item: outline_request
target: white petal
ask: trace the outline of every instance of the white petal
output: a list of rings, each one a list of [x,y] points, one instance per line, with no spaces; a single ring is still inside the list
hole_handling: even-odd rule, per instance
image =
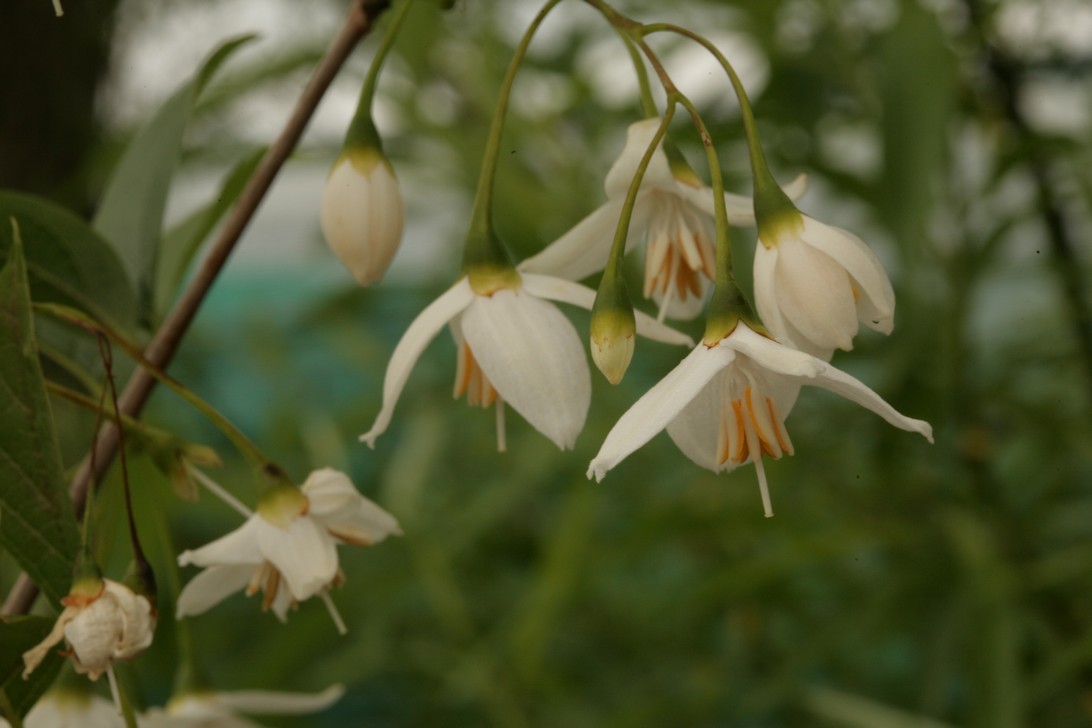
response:
[[[776,342],[756,332],[744,324],[740,324],[721,344],[730,347],[745,355],[763,368],[777,374],[811,378],[816,376],[827,366],[825,362],[818,358]]]
[[[676,417],[668,423],[666,428],[669,436],[686,456],[701,467],[717,472],[723,468],[717,461],[718,420],[723,406],[721,390],[722,376],[715,374],[701,390],[681,409]]]
[[[731,225],[742,226],[752,226],[756,224],[753,207],[753,201],[751,197],[729,193],[725,192],[725,199],[728,221]],[[678,182],[677,194],[685,199],[709,216],[715,217],[714,200],[711,188],[704,186],[696,188]],[[800,198],[806,192],[808,179],[806,174],[800,174],[791,182],[781,187],[790,199],[794,201]]]
[[[779,245],[774,294],[783,316],[806,338],[818,347],[850,349],[858,327],[857,315],[849,275],[831,257],[793,236],[784,238]]]
[[[123,619],[123,630],[115,647],[114,658],[123,660],[133,658],[149,646],[153,639],[156,622],[156,618],[150,602],[147,597],[137,594],[125,585],[109,579],[105,579],[105,588],[115,599]]]
[[[600,481],[608,471],[666,427],[715,375],[735,358],[735,352],[730,348],[720,345],[710,348],[700,343],[687,357],[642,397],[621,417],[608,434],[598,453],[589,465],[588,476]]]
[[[179,567],[191,564],[199,566],[209,566],[219,564],[259,564],[263,558],[258,547],[258,532],[261,527],[261,517],[254,514],[241,527],[198,549],[183,551],[178,558]]]
[[[591,311],[595,296],[595,291],[578,283],[557,277],[527,273],[522,275],[524,291],[538,297],[574,305]],[[635,311],[637,334],[659,342],[671,344],[693,346],[693,340],[688,336],[639,311]]]
[[[856,284],[860,298],[857,306],[861,321],[871,328],[889,334],[893,327],[893,318],[895,303],[894,293],[889,279],[879,259],[868,245],[852,233],[817,221],[807,216],[803,216],[804,225],[802,239],[827,255],[847,271]]]
[[[345,473],[331,468],[323,468],[310,473],[301,488],[309,500],[308,515],[320,519],[335,514],[344,509],[354,507],[360,495],[350,479]]]
[[[613,200],[605,203],[584,218],[562,236],[535,255],[523,261],[518,267],[520,271],[549,274],[573,280],[579,280],[602,270],[606,265],[619,220],[622,204],[622,200]],[[627,244],[639,236],[631,234]],[[631,221],[631,233],[638,228]]]
[[[242,565],[226,565],[209,567],[190,580],[179,594],[176,605],[176,618],[201,614],[236,592],[245,588],[253,572],[258,568],[258,564],[246,564]]]
[[[234,711],[267,715],[281,714],[286,715],[293,715],[318,712],[332,706],[344,693],[344,687],[340,684],[336,684],[318,693],[301,693],[266,691],[238,691],[214,693],[210,698],[216,703]]]
[[[49,634],[38,644],[23,654],[24,666],[23,678],[26,679],[37,667],[49,652],[51,648],[63,639],[65,628],[80,612],[82,608],[75,606],[66,606],[57,619]]]
[[[605,179],[605,189],[609,199],[624,199],[641,161],[645,154],[661,123],[661,118],[650,118],[630,124],[628,129],[626,142],[619,157],[612,166]],[[641,190],[650,189],[673,190],[677,184],[671,172],[667,157],[663,150],[661,141],[653,155],[642,179]]]
[[[504,289],[488,297],[478,297],[468,308],[461,321],[463,333],[480,367],[502,398],[532,425],[563,449],[571,448],[583,426],[590,403],[591,381],[585,353],[580,339],[571,323],[555,306],[523,290]]]
[[[345,473],[329,468],[324,468],[311,473],[301,488],[307,496],[310,506],[308,514],[327,529],[346,529],[372,544],[378,543],[391,534],[401,535],[401,530],[395,518],[359,492]]]
[[[757,309],[762,322],[773,336],[779,341],[825,361],[830,361],[834,351],[833,347],[821,347],[812,342],[785,318],[777,300],[777,288],[776,275],[778,255],[778,247],[769,248],[759,243],[755,249],[753,272],[755,300]]]
[[[302,601],[329,585],[336,575],[338,564],[335,543],[326,531],[312,518],[304,516],[292,521],[285,530],[269,523],[258,531],[259,547],[262,553],[281,573],[293,597],[298,601]]]
[[[425,348],[445,325],[467,307],[475,297],[467,279],[463,277],[433,302],[412,322],[393,352],[385,374],[383,389],[383,405],[371,429],[358,438],[374,448],[376,439],[388,428],[397,401],[414,365]]]
[[[919,433],[932,443],[933,438],[931,425],[925,421],[909,418],[900,413],[862,382],[830,365],[824,364],[823,370],[809,383],[833,392],[872,411],[894,426],[900,429]]]

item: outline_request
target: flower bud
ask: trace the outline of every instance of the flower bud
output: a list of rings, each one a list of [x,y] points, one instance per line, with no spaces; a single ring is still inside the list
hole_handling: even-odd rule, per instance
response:
[[[397,181],[389,161],[377,147],[347,147],[333,164],[323,195],[320,215],[322,231],[330,247],[361,285],[368,285],[379,280],[385,272],[396,252],[402,236],[404,221],[404,205]]]
[[[636,324],[632,309],[609,308],[595,311],[592,316],[591,325],[591,353],[596,366],[611,384],[618,384],[622,379],[632,359],[635,345]]]

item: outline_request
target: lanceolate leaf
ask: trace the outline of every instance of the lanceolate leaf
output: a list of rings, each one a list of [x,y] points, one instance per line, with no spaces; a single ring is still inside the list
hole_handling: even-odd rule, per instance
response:
[[[2,716],[11,722],[15,716],[22,718],[51,684],[59,671],[63,661],[56,651],[51,651],[26,681],[22,677],[24,666],[22,658],[23,653],[40,643],[52,629],[53,620],[42,616],[0,618],[0,713],[10,710],[16,714]]]
[[[13,229],[8,219],[13,217],[17,220],[24,250],[33,299],[38,302],[54,302],[72,306],[85,311],[96,319],[109,321],[122,330],[131,331],[135,322],[135,297],[126,273],[116,253],[86,222],[68,210],[44,199],[24,194],[4,191],[0,195],[0,260],[6,259],[13,241]]]
[[[52,417],[40,367],[31,313],[26,266],[19,236],[16,231],[6,264],[0,272],[0,513],[0,543],[38,585],[51,604],[55,605],[67,594],[71,579],[73,559],[78,544],[77,527],[62,471]],[[13,225],[9,219],[2,224]]]
[[[254,36],[244,36],[225,42],[205,62],[192,79],[183,85],[158,111],[129,144],[119,162],[104,193],[93,223],[95,229],[114,245],[135,285],[145,314],[153,303],[157,252],[170,183],[181,154],[183,135],[197,100],[208,81],[230,54]]]

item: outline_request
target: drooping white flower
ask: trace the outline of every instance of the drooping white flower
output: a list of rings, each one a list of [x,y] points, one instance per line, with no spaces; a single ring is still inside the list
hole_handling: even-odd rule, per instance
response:
[[[675,174],[661,145],[656,150],[646,170],[633,210],[626,246],[627,252],[642,240],[648,240],[645,255],[644,296],[660,302],[660,319],[666,316],[684,319],[693,318],[701,312],[708,288],[714,276],[714,194],[689,170]],[[653,118],[630,124],[624,149],[605,178],[607,201],[557,240],[518,266],[523,271],[542,273],[578,280],[602,270],[606,264],[628,188],[649,145],[657,132],[661,119]],[[725,200],[729,223],[737,225],[755,225],[751,198],[725,193]],[[806,190],[806,178],[802,175],[784,188],[791,199],[798,199]]]
[[[314,595],[323,596],[340,631],[344,629],[325,592],[340,579],[336,546],[340,544],[373,545],[401,531],[395,518],[359,493],[344,473],[327,468],[311,472],[301,489],[285,486],[263,496],[256,513],[252,513],[240,528],[198,549],[184,551],[178,558],[180,567],[191,564],[207,568],[189,582],[179,595],[176,607],[178,617],[201,614],[234,592],[244,588],[248,595],[263,591],[263,609],[270,609],[283,622],[289,608]]]
[[[895,301],[892,286],[877,256],[863,241],[849,232],[825,224],[794,211],[789,211],[772,221],[759,225],[759,240],[754,259],[754,286],[757,309],[764,323],[776,338],[827,361],[836,348],[850,350],[860,322],[884,334],[892,332]]]
[[[932,442],[931,425],[900,414],[866,385],[822,360],[773,341],[740,321],[730,333],[716,342],[701,342],[681,363],[635,403],[615,424],[589,467],[588,476],[600,481],[607,472],[665,428],[678,447],[697,464],[716,472],[730,470],[751,461],[757,470],[766,516],[772,515],[762,460],[763,455],[776,459],[794,452],[784,422],[802,385],[816,386],[834,392],[870,410],[900,429],[917,432]]]
[[[368,285],[379,280],[390,264],[400,244],[404,223],[404,204],[391,163],[374,147],[346,148],[332,167],[322,198],[320,218],[323,232],[330,247],[361,285]]]
[[[88,692],[54,688],[46,692],[30,710],[22,721],[25,728],[124,728],[124,722],[117,709],[111,702],[97,695]],[[0,718],[0,728],[8,728],[9,724]]]
[[[49,635],[38,645],[24,653],[24,679],[36,668],[52,647],[64,639],[70,648],[69,656],[76,671],[94,680],[109,670],[114,662],[132,659],[151,644],[156,623],[156,612],[148,598],[138,594],[122,583],[96,576],[79,579],[62,602],[65,606]]]
[[[301,715],[322,711],[334,704],[345,693],[342,685],[334,685],[321,692],[313,694],[269,691],[204,692],[189,692],[172,698],[165,708],[152,708],[139,717],[140,728],[259,728],[258,724],[241,717],[239,713],[266,715]]]
[[[486,408],[496,403],[499,447],[504,450],[503,407],[506,403],[562,449],[571,448],[583,426],[590,403],[590,375],[584,351],[574,327],[550,300],[591,308],[595,293],[580,284],[554,277],[510,271],[497,286],[478,292],[465,275],[432,303],[412,322],[392,354],[384,379],[382,407],[371,429],[359,437],[371,447],[389,425],[396,404],[419,356],[445,325],[449,325],[458,350],[454,397],[466,394],[469,404]],[[645,316],[637,316],[638,333],[666,343],[685,344],[691,339]]]

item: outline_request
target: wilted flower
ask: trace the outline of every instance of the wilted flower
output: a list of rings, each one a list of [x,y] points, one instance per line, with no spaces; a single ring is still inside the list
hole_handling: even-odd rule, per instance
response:
[[[697,464],[715,472],[729,470],[751,461],[756,466],[766,516],[772,515],[762,459],[763,455],[776,459],[794,452],[784,422],[802,385],[811,385],[830,390],[872,411],[899,429],[917,432],[933,442],[930,424],[903,416],[863,383],[818,358],[790,348],[760,334],[741,320],[723,339],[701,342],[681,363],[635,403],[615,424],[589,467],[588,476],[600,481],[609,470],[665,428],[678,447]]]
[[[339,699],[345,691],[342,685],[335,685],[317,694],[263,691],[211,692],[189,692],[173,697],[164,709],[152,708],[140,717],[139,723],[142,728],[258,728],[258,724],[241,717],[237,713],[248,713],[268,715],[298,715],[317,712],[326,709]]]
[[[151,645],[156,622],[156,611],[147,597],[137,594],[124,584],[97,576],[83,576],[75,582],[71,591],[62,601],[65,606],[49,635],[41,643],[24,654],[24,679],[38,666],[52,647],[64,639],[70,648],[68,654],[77,672],[88,675],[93,681],[109,669],[115,661],[131,659]]]
[[[754,259],[754,288],[758,312],[769,329],[778,339],[820,358],[829,359],[835,348],[850,350],[860,322],[887,335],[892,331],[895,302],[892,286],[877,256],[863,241],[846,231],[825,224],[787,208],[771,220],[762,220],[759,226],[759,240]]]
[[[701,182],[689,167],[673,168],[660,145],[646,169],[633,210],[626,246],[627,251],[642,240],[647,239],[643,294],[660,302],[660,317],[692,318],[701,312],[707,290],[714,276],[714,198],[712,190]],[[519,270],[554,275],[573,280],[578,280],[604,269],[628,189],[642,159],[660,124],[660,118],[650,118],[630,125],[624,149],[605,178],[607,201],[552,244],[520,265]],[[753,225],[755,220],[751,198],[725,193],[729,223],[739,225]],[[799,198],[806,190],[806,178],[801,176],[784,189],[791,199]]]
[[[563,449],[571,448],[583,426],[590,402],[590,376],[583,347],[573,325],[548,299],[591,308],[595,292],[568,280],[528,273],[520,275],[511,269],[484,283],[472,284],[470,276],[464,276],[416,317],[393,352],[384,380],[382,408],[370,430],[359,438],[370,446],[388,428],[395,406],[412,369],[424,349],[446,324],[450,326],[459,353],[454,393],[457,398],[465,393],[471,405],[488,407],[496,402],[498,415],[498,443],[504,448],[503,405],[507,402],[534,427]],[[689,338],[642,315],[637,321],[638,333],[668,343],[689,343]]]
[[[183,552],[178,559],[180,566],[191,564],[207,568],[189,582],[178,596],[177,617],[200,614],[234,592],[244,588],[249,595],[263,591],[263,609],[270,609],[283,622],[290,607],[316,594],[326,597],[326,590],[340,578],[336,546],[343,543],[366,546],[380,542],[389,535],[401,533],[397,521],[388,513],[358,492],[345,474],[328,468],[313,471],[300,489],[287,485],[273,489],[260,499],[257,511],[240,528],[201,548]],[[344,627],[328,602],[340,630]]]
[[[321,226],[329,246],[361,285],[369,285],[382,277],[398,249],[404,225],[404,205],[397,180],[390,163],[377,147],[347,147],[337,159],[328,177],[321,204]]]

